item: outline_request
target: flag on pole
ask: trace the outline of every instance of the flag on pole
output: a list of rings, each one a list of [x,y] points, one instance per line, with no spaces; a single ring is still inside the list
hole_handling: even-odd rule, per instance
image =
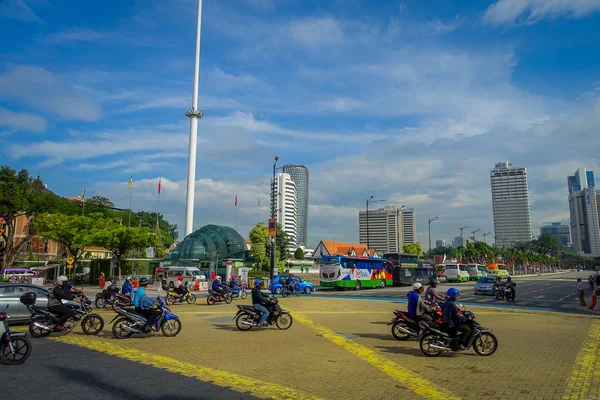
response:
[[[132,178],[132,176],[130,176],[130,179],[127,187],[128,187],[129,190],[131,190],[133,181]]]
[[[161,180],[159,177],[158,188],[158,194],[162,193],[161,192]]]
[[[238,202],[238,198],[237,193],[235,197],[234,206],[238,207],[237,206]]]
[[[82,200],[86,199],[85,198],[85,195],[86,189],[84,188],[82,192]]]

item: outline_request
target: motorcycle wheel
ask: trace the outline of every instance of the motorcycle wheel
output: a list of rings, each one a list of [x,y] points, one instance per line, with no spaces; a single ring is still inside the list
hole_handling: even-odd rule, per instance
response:
[[[439,356],[442,352],[441,350],[433,349],[430,347],[433,342],[437,341],[437,335],[433,333],[427,333],[421,338],[420,342],[420,346],[421,352],[425,355],[429,357],[434,357]]]
[[[131,337],[133,333],[125,329],[123,326],[124,325],[128,322],[127,318],[122,317],[124,318],[119,318],[113,325],[112,330],[113,336],[118,339],[123,339]]]
[[[214,305],[216,303],[216,299],[211,295],[209,295],[208,297],[207,295],[206,301],[207,299],[207,304],[210,305]]]
[[[498,341],[496,337],[493,333],[489,332],[482,332],[475,340],[473,344],[473,348],[476,353],[481,356],[489,356],[495,353],[498,347]]]
[[[196,301],[196,296],[193,294],[189,294],[186,300],[189,304],[194,304]]]
[[[239,330],[244,331],[248,331],[252,329],[254,325],[247,325],[242,323],[242,321],[246,321],[246,322],[254,324],[254,322],[252,318],[247,314],[245,313],[241,313],[236,319],[236,326]]]
[[[172,337],[176,336],[180,333],[182,326],[182,322],[178,319],[172,319],[168,320],[164,320],[162,324],[161,325],[161,331],[165,337]]]
[[[21,364],[28,359],[31,353],[31,344],[29,340],[25,338],[21,337],[12,338],[12,343],[14,350],[14,354],[11,350],[11,347],[7,341],[3,342],[0,346],[0,357],[3,364],[10,365],[16,365]]]
[[[95,335],[99,334],[102,330],[104,326],[104,322],[103,318],[98,315],[87,315],[81,323],[82,331],[87,335]]]
[[[408,328],[407,324],[404,321],[400,320],[401,321],[396,321],[392,326],[392,334],[396,340],[403,341],[407,341],[410,337],[410,335],[397,329],[395,329],[399,326],[406,328]]]
[[[282,297],[287,298],[290,294],[290,293],[289,289],[285,288],[286,289],[282,289],[281,292]]]
[[[240,298],[243,300],[247,298],[247,292],[245,291],[241,291],[240,294]]]
[[[44,325],[53,324],[52,320],[43,316],[37,316],[32,319],[29,325],[29,332],[32,337],[40,338],[49,336],[52,332],[52,330],[48,330],[34,326],[34,321]]]
[[[293,320],[292,316],[289,314],[280,314],[276,320],[275,322],[278,329],[282,330],[286,330],[290,328],[292,326]]]
[[[175,304],[175,298],[169,295],[169,296],[166,297],[165,300],[166,305],[168,305],[170,306]]]
[[[231,295],[230,293],[226,293],[223,297],[224,297],[224,302],[225,300],[226,304],[230,304],[232,301],[233,300]]]
[[[100,297],[95,300],[95,304],[96,308],[105,308],[107,303],[105,298],[101,297]]]

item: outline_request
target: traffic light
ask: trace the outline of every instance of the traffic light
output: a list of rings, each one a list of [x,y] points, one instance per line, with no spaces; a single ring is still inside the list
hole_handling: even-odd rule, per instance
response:
[[[268,244],[266,246],[266,257],[269,258],[270,258],[271,250],[271,246],[272,245]]]
[[[244,259],[245,261],[249,260],[250,256],[249,254],[249,250],[245,250],[244,253]]]

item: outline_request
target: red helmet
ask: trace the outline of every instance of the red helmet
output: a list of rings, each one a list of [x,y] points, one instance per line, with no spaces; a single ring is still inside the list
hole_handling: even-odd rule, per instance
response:
[[[231,279],[234,280],[236,279],[236,276],[232,276]]]
[[[179,281],[182,281],[183,280],[183,276],[180,275],[178,278]]]

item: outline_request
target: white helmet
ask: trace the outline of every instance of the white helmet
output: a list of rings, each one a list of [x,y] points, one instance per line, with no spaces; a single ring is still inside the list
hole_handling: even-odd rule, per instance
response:
[[[414,291],[418,291],[422,286],[422,284],[418,282],[417,282],[412,285],[412,288]]]
[[[126,279],[127,281],[131,281],[132,279],[131,275],[130,277],[129,275]]]
[[[58,285],[62,285],[69,280],[69,278],[63,275],[56,277],[56,282]]]

